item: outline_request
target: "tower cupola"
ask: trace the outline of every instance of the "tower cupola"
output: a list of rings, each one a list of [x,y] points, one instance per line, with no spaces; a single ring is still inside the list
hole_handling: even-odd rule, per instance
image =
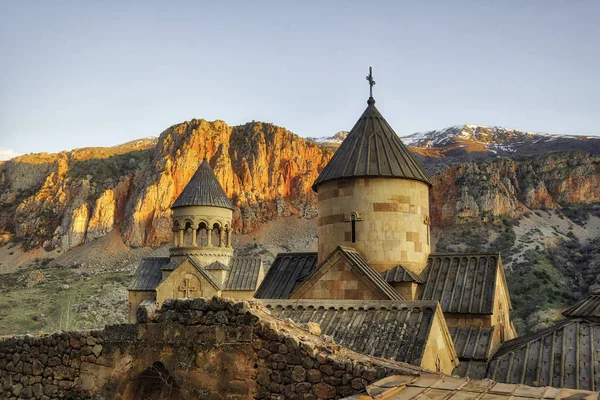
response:
[[[172,206],[173,214],[173,242],[170,251],[171,258],[193,256],[207,264],[219,261],[227,266],[233,255],[232,240],[232,221],[234,208],[213,172],[208,162],[205,158],[199,167]]]
[[[429,190],[431,182],[429,177],[375,106],[372,90],[375,83],[370,69],[368,79],[371,90],[366,109],[316,180],[311,188],[318,193],[318,212],[319,262],[323,261],[338,245],[355,247],[368,262],[381,272],[393,268],[399,264],[417,273],[425,267],[430,249],[429,216]]]

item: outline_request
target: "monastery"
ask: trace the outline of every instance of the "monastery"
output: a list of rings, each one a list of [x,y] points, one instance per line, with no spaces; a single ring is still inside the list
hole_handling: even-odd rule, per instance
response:
[[[431,371],[476,379],[490,378],[499,382],[596,390],[600,384],[600,302],[600,294],[594,294],[565,312],[566,320],[544,330],[519,338],[509,316],[512,308],[500,253],[431,253],[430,237],[429,192],[432,185],[429,177],[378,110],[372,94],[374,79],[369,73],[371,92],[366,109],[312,186],[318,197],[318,252],[279,253],[265,276],[261,260],[234,257],[231,242],[232,205],[205,159],[173,205],[173,241],[169,258],[150,258],[142,261],[129,288],[129,319],[135,323],[137,309],[146,305],[161,305],[166,299],[221,296],[244,299],[259,298],[275,317],[301,324],[315,322],[334,342],[359,353],[418,366]]]
[[[128,288],[129,298],[129,322],[135,322],[137,309],[144,304],[155,304],[160,307],[166,299],[179,298],[194,298],[220,296],[241,299],[251,299],[264,276],[262,260],[254,258],[235,258],[232,243],[232,230],[231,226],[234,208],[215,176],[207,160],[205,158],[194,175],[171,207],[173,211],[173,242],[169,252],[171,257],[143,259],[137,269],[133,280]]]

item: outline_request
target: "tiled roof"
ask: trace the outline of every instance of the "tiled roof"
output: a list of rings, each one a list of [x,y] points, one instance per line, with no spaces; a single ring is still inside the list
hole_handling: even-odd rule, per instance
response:
[[[222,187],[215,176],[206,158],[197,169],[197,170],[174,203],[171,208],[190,206],[210,206],[226,208],[233,210],[234,208]]]
[[[206,270],[229,270],[230,268],[230,267],[218,261],[214,261],[214,262],[210,264],[205,267]]]
[[[499,254],[481,253],[447,254],[439,253],[429,255],[427,266],[420,275],[427,282],[419,287],[418,298],[425,300],[439,300],[444,313],[492,314],[498,268],[500,259]]]
[[[145,258],[141,260],[139,265],[129,286],[128,285],[128,290],[137,291],[148,291],[155,290],[162,278],[162,273],[161,268],[169,263],[170,259],[167,257],[157,257],[153,258]]]
[[[262,300],[263,304],[271,310],[274,316],[283,319],[289,318],[298,323],[316,322],[320,324],[322,334],[332,336],[335,342],[354,351],[374,356],[408,363],[414,365],[420,365],[435,315],[439,303],[432,301],[425,301],[325,300]]]
[[[339,179],[359,177],[385,177],[417,180],[432,185],[429,177],[375,106],[373,100],[368,106],[335,153],[333,157],[322,171],[312,186],[313,190],[318,191],[318,186],[325,182]]]
[[[419,275],[411,271],[400,265],[395,267],[380,274],[389,283],[412,282],[421,284],[425,282]]]
[[[359,394],[344,398],[346,400],[398,400],[402,399],[459,400],[495,400],[560,399],[585,400],[594,400],[598,398],[598,392],[547,387],[534,387],[522,385],[500,383],[490,380],[475,380],[468,378],[460,378],[441,374],[422,373],[411,375],[406,374],[398,375],[393,375],[380,380],[366,387],[367,395]]]
[[[469,360],[473,359],[478,360],[488,360],[490,355],[490,348],[494,331],[494,327],[451,327],[449,331],[454,343],[457,354],[460,360]]]
[[[596,292],[591,293],[591,294],[574,305],[563,312],[563,315],[569,318],[575,318],[579,317],[593,320],[597,321],[600,320],[600,292]]]
[[[487,368],[487,363],[490,356],[494,327],[451,327],[449,331],[453,341],[460,363],[453,371],[453,375],[478,379],[484,378]]]
[[[600,324],[584,319],[571,319],[562,321],[548,328],[505,342],[490,361],[486,377],[500,382],[513,383],[520,383],[535,386],[549,386],[590,390],[597,390],[600,386]]]
[[[317,257],[319,255],[315,252],[307,252],[303,253],[281,253],[277,255],[255,295],[256,299],[287,299],[294,290],[310,275],[317,265]]]
[[[224,286],[224,290],[235,291],[255,291],[262,266],[261,260],[256,258],[234,258],[231,263],[229,272]]]
[[[452,375],[463,377],[467,377],[473,379],[484,379],[487,371],[488,361],[474,360],[460,360],[459,365],[452,371]]]

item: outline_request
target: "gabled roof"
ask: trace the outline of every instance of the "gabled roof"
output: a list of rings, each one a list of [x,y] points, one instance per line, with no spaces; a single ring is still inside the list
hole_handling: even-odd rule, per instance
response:
[[[234,208],[222,187],[215,176],[207,160],[205,158],[188,183],[170,208],[175,208],[189,206],[210,206],[226,208],[233,210]]]
[[[490,349],[493,337],[494,327],[451,327],[449,331],[454,343],[457,354],[460,360],[488,360],[490,355]]]
[[[256,258],[233,258],[231,264],[224,286],[224,290],[235,291],[254,291],[256,289],[262,266],[261,260]]]
[[[314,252],[304,252],[302,253],[281,253],[277,255],[261,284],[254,296],[256,299],[287,299],[290,295],[313,271],[317,266],[317,261],[318,253]]]
[[[192,257],[188,256],[187,259],[195,268],[213,287],[218,290],[222,290],[223,289],[220,283],[213,277],[211,273],[207,272],[194,257]]]
[[[210,264],[205,267],[206,270],[230,270],[230,267],[218,261],[214,261],[214,262]]]
[[[380,274],[389,283],[411,282],[420,284],[426,282],[419,275],[411,271],[400,265],[399,265]]]
[[[353,271],[357,271],[358,275],[362,277],[364,282],[375,290],[379,291],[386,299],[393,300],[405,300],[402,296],[382,278],[381,274],[368,264],[362,257],[358,251],[353,248],[344,246],[338,246],[323,262],[318,268],[314,269],[311,275],[291,293],[291,297],[301,296],[313,284],[317,281],[324,269],[331,268],[330,261],[339,254],[347,260],[348,264]]]
[[[597,321],[600,320],[600,292],[596,291],[569,308],[563,312],[563,315],[568,318],[579,318],[577,317],[585,318]]]
[[[421,365],[424,352],[438,307],[438,303],[434,301],[414,301],[340,300],[325,301],[307,300],[262,300],[263,305],[271,309],[273,316],[283,319],[291,319],[297,323],[315,322],[320,324],[322,334],[331,336],[336,343],[357,352],[416,365]]]
[[[363,177],[385,177],[418,180],[431,186],[430,178],[413,156],[375,106],[375,101],[370,99],[366,109],[316,180],[312,187],[314,191],[318,191],[318,186],[325,182],[339,179]]]
[[[500,382],[511,383],[518,383],[535,386],[551,386],[578,389],[593,390],[600,388],[600,377],[598,373],[600,361],[600,324],[584,319],[571,319],[562,321],[548,328],[505,342],[496,353],[490,361],[486,377]]]
[[[429,256],[427,265],[420,276],[427,282],[419,287],[418,298],[425,300],[439,300],[444,313],[492,314],[493,310],[498,267],[501,268],[499,253],[434,253]],[[504,276],[502,271],[500,276]]]
[[[162,273],[161,268],[170,262],[169,257],[155,257],[153,258],[145,258],[141,260],[139,265],[130,284],[127,289],[133,291],[154,291],[162,279]]]

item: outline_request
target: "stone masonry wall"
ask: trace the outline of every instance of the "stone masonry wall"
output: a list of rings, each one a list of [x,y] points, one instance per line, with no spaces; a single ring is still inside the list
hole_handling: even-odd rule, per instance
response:
[[[314,335],[302,327],[272,317],[259,303],[212,298],[214,299],[168,300],[159,311],[143,308],[137,314],[139,323],[110,326],[102,330],[86,332],[65,332],[48,335],[7,337],[0,339],[0,398],[15,399],[20,398],[53,399],[65,398],[84,399],[88,398],[125,400],[146,398],[209,399],[327,399],[340,398],[360,391],[368,384],[392,373],[419,374],[420,368],[365,356],[340,347],[327,338]]]
[[[101,355],[102,351],[102,331],[58,333],[49,335],[33,336],[27,335],[0,339],[0,398],[12,399],[21,398],[49,399],[54,398],[89,398],[92,394],[82,389],[80,380],[81,370],[91,364],[102,363]]]

